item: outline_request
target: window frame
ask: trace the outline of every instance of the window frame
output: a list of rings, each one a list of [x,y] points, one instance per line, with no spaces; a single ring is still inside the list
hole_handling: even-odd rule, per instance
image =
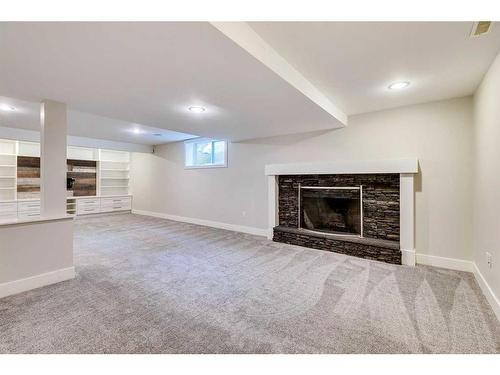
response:
[[[197,138],[184,141],[184,169],[196,169],[219,168],[227,168],[228,164],[228,141],[224,139],[200,138]],[[187,165],[187,157],[186,159],[187,152],[186,148],[188,144],[192,145],[193,160],[195,159],[194,155],[196,152],[196,144],[211,143],[211,149],[212,147],[211,156],[212,163],[214,158],[214,143],[219,142],[223,142],[224,146],[224,162],[221,164],[216,164],[192,165]]]

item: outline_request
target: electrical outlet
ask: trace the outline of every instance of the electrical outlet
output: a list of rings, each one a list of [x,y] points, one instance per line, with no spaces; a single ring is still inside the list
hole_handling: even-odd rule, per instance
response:
[[[242,216],[245,217],[246,217],[246,211],[242,211]]]
[[[489,268],[492,268],[492,257],[491,253],[487,252],[486,253],[486,257],[487,263]]]

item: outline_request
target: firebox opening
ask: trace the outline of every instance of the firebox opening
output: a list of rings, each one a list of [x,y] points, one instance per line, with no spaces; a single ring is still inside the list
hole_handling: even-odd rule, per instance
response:
[[[336,234],[354,235],[363,236],[362,223],[362,186],[358,187],[299,187],[299,200],[300,204],[299,211],[299,228],[315,231]]]

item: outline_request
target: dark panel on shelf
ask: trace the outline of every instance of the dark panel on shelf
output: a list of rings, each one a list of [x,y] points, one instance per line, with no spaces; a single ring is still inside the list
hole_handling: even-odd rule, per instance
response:
[[[97,166],[97,162],[95,161],[80,160],[72,159],[67,159],[67,165],[77,166],[86,167],[92,167],[96,168]]]
[[[95,161],[68,159],[67,162],[68,168],[67,177],[75,179],[72,190],[73,192],[73,196],[95,196],[97,193],[97,162]],[[77,171],[71,170],[80,167],[87,169],[87,171]]]
[[[35,193],[40,191],[40,158],[35,157],[17,156],[17,193]]]
[[[73,186],[73,196],[95,196],[97,193],[97,162],[95,161],[68,159],[67,162],[68,169],[67,176],[75,179]],[[18,182],[17,189],[18,193],[35,193],[40,191],[40,157],[30,157],[18,156],[17,161],[18,165],[17,174]],[[77,168],[79,167],[88,168],[90,171],[70,171],[69,169]]]

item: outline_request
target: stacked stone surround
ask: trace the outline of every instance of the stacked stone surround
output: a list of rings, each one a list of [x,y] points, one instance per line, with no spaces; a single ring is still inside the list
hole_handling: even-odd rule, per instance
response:
[[[284,175],[278,176],[278,206],[279,226],[274,229],[274,241],[304,246],[318,249],[327,250],[360,257],[379,260],[391,263],[401,264],[401,254],[399,249],[400,227],[399,174],[344,174],[340,175]],[[282,230],[288,228],[298,228],[298,192],[299,186],[340,187],[351,187],[363,185],[363,233],[366,240],[373,239],[382,240],[378,242],[368,241],[364,243],[355,243],[351,241],[343,241],[341,237],[312,235],[304,232]]]

